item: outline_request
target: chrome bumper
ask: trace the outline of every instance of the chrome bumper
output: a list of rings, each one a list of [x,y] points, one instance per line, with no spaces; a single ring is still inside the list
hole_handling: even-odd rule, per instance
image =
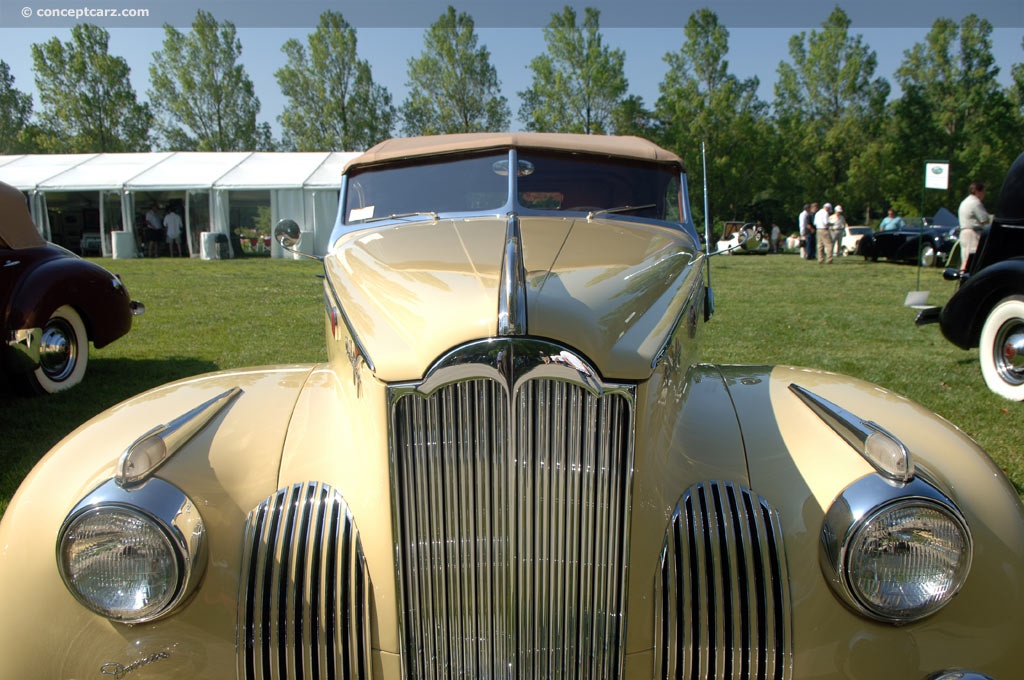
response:
[[[40,363],[40,349],[42,341],[42,328],[37,328],[13,330],[7,336],[7,360],[8,370],[15,372],[26,372],[34,370]]]

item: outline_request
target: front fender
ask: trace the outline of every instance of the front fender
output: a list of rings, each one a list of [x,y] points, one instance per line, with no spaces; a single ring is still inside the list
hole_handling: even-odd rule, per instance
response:
[[[102,348],[130,331],[132,321],[131,302],[128,291],[118,278],[98,265],[75,257],[59,257],[44,261],[21,279],[9,302],[7,322],[10,331],[42,327],[54,310],[63,305],[71,305],[81,314],[90,339],[96,348]]]
[[[1020,670],[1015,649],[1024,621],[1024,513],[1018,495],[991,459],[962,431],[915,402],[866,382],[826,372],[786,367],[721,367],[743,435],[751,486],[778,510],[784,531],[793,605],[793,634],[798,652],[796,667],[799,677],[841,677],[857,679],[888,677],[918,678],[942,668],[973,668],[998,678],[1015,676]],[[874,473],[873,468],[789,389],[791,383],[806,388],[862,418],[876,422],[901,440],[912,454],[919,471],[949,497],[964,514],[975,541],[971,574],[958,596],[938,613],[913,624],[895,626],[868,620],[841,605],[821,573],[818,558],[823,516],[841,490],[862,476]]]
[[[940,327],[943,334],[950,342],[963,349],[971,349],[978,346],[982,327],[992,308],[1001,300],[1010,295],[1021,294],[1024,290],[1024,258],[1018,257],[1002,261],[984,268],[970,276],[943,307],[940,316]]]
[[[82,678],[101,677],[102,669],[147,668],[139,677],[230,677],[234,676],[235,615],[242,528],[249,510],[277,488],[282,450],[296,399],[311,372],[310,365],[224,372],[176,382],[138,396],[103,413],[71,433],[37,464],[12,500],[0,524],[0,600],[13,615],[0,618],[0,656],[4,661],[4,677]],[[170,621],[132,627],[113,623],[79,606],[60,580],[55,557],[55,542],[64,517],[81,498],[113,476],[118,457],[137,437],[236,385],[244,392],[155,473],[184,491],[200,511],[205,523],[210,550],[203,583],[195,597]],[[209,665],[231,661],[225,668]]]

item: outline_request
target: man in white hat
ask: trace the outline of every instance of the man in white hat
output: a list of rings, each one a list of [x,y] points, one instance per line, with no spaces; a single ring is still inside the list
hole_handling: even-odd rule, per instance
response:
[[[829,221],[832,210],[832,205],[826,202],[823,206],[814,216],[814,225],[816,229],[817,243],[817,259],[819,264],[832,263],[833,238],[830,229]]]
[[[834,245],[833,250],[833,255],[837,256],[841,256],[841,245],[847,224],[843,210],[842,205],[836,205],[829,221],[830,230]]]

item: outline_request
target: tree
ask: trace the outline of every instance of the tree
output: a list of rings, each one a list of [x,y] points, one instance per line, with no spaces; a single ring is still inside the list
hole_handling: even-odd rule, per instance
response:
[[[78,24],[71,30],[71,40],[65,44],[56,38],[31,47],[36,83],[41,106],[39,115],[41,127],[45,132],[40,138],[48,151],[61,151],[74,153],[148,151],[152,117],[148,105],[138,102],[129,78],[130,69],[125,59],[108,54],[109,34],[104,28],[89,24]]]
[[[287,145],[300,151],[321,150],[351,151],[363,150],[390,136],[395,112],[387,89],[374,83],[369,62],[357,59],[356,32],[339,13],[328,10],[320,16],[317,29],[308,36],[308,48],[296,39],[290,39],[281,47],[288,61],[275,75],[282,92],[289,101],[279,119]]]
[[[998,82],[999,69],[992,54],[991,39],[992,25],[972,13],[958,24],[948,18],[935,21],[925,40],[909,49],[895,75],[904,93],[893,108],[900,154],[892,159],[902,181],[899,190],[903,203],[919,203],[925,162],[929,160],[949,160],[952,182],[947,193],[931,191],[926,194],[923,209],[928,215],[941,205],[954,205],[965,194],[969,183],[976,179],[999,186],[1006,170],[1019,152],[1019,140],[1024,133],[1019,109],[1015,111],[1010,96]]]
[[[220,23],[208,12],[199,9],[189,34],[184,34],[169,25],[164,26],[165,36],[162,49],[153,55],[150,71],[151,86],[148,92],[150,101],[158,115],[158,128],[165,147],[172,150],[228,151],[256,149],[258,141],[256,117],[260,107],[252,82],[239,61],[242,50],[234,25],[227,21]]]
[[[18,153],[21,149],[21,138],[30,120],[32,112],[32,96],[22,92],[15,88],[15,80],[7,63],[0,59],[0,154]]]
[[[762,198],[758,194],[769,184],[774,165],[770,160],[771,133],[766,104],[757,97],[757,78],[742,81],[728,72],[728,31],[711,10],[703,9],[691,14],[684,28],[685,41],[678,52],[666,54],[664,58],[668,66],[655,111],[659,126],[658,142],[685,158],[698,159],[702,142],[706,144],[708,155],[708,179],[712,200],[712,214],[715,220],[760,218],[771,219],[767,214],[755,215],[755,203]],[[701,165],[694,164],[690,173],[696,183],[704,179]]]
[[[544,32],[548,51],[529,62],[533,77],[531,87],[519,94],[523,102],[518,116],[528,130],[537,131],[602,134],[614,131],[613,122],[617,108],[621,106],[629,86],[624,73],[625,52],[605,46],[599,31],[599,10],[587,7],[582,25],[577,27],[577,14],[569,5],[559,13],[555,13]]]
[[[508,128],[511,116],[507,100],[500,93],[500,83],[486,47],[479,46],[473,19],[467,12],[457,13],[453,6],[449,7],[424,33],[424,49],[419,56],[408,60],[409,93],[401,108],[404,132],[409,135],[455,133],[502,130]]]
[[[845,203],[848,213],[851,206],[880,205],[884,200],[877,182],[851,177],[851,168],[858,167],[857,160],[878,136],[885,117],[885,105],[890,88],[886,80],[874,76],[878,58],[863,42],[862,37],[849,35],[850,18],[837,6],[822,25],[822,30],[794,35],[789,44],[791,63],[783,62],[778,65],[774,106],[783,157],[779,165],[783,171],[778,177],[791,209],[813,200]],[[799,187],[800,194],[795,194],[789,187]],[[861,193],[866,189],[873,192],[869,195]]]
[[[1024,62],[1014,64],[1011,70],[1012,85],[1011,88],[1011,97],[1012,101],[1016,107],[1018,116],[1024,117]],[[1024,39],[1022,39],[1021,47],[1024,51]]]

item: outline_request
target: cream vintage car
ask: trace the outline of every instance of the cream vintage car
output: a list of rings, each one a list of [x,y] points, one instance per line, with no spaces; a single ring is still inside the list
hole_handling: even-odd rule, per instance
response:
[[[852,378],[803,368],[703,364],[698,357],[702,330],[712,311],[705,256],[689,208],[686,168],[677,156],[640,139],[546,134],[483,134],[385,141],[351,162],[343,174],[339,219],[324,264],[326,363],[226,371],[165,385],[118,405],[75,431],[43,458],[14,497],[0,527],[0,677],[57,679],[570,678],[590,679],[941,680],[1021,677],[1020,643],[1024,629],[1024,514],[1016,492],[985,453],[956,427],[901,396]]]

